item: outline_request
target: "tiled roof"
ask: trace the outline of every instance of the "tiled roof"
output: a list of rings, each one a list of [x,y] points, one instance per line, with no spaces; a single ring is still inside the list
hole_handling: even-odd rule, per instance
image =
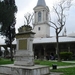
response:
[[[50,38],[34,38],[33,40],[33,44],[46,43],[56,43],[56,37],[52,37]],[[60,43],[63,42],[75,42],[75,38],[69,37],[59,37],[59,41]],[[1,36],[0,37],[0,45],[6,45],[5,42],[5,37]],[[12,44],[16,44],[16,39],[15,39]]]
[[[56,37],[51,37],[53,38],[34,38],[33,42],[34,44],[43,43],[56,43]],[[59,37],[59,42],[75,42],[75,38],[69,37]]]
[[[71,33],[67,36],[74,37],[75,37],[75,32]]]

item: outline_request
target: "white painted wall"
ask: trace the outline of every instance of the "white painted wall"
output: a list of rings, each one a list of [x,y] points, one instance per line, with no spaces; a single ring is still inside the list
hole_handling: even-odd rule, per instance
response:
[[[36,33],[35,35],[36,39],[38,37],[49,37],[50,35],[50,26],[45,24],[41,24],[43,25],[39,25],[35,26],[34,30],[32,31]],[[40,30],[37,29],[40,27]]]
[[[43,38],[44,37],[49,37],[50,35],[50,25],[48,23],[48,15],[46,14],[49,14],[49,10],[48,7],[38,6],[39,7],[35,7],[34,10],[34,24],[33,22],[34,27],[33,32],[37,33],[33,36],[36,38],[41,37]],[[41,20],[42,21],[38,22],[38,12],[40,11],[42,15],[41,16]],[[37,29],[40,27],[40,30]]]

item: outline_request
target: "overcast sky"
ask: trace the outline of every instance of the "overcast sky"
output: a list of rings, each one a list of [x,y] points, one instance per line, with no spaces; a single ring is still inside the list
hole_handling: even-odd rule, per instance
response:
[[[15,0],[16,2],[17,8],[18,6],[18,11],[16,15],[16,21],[17,19],[16,26],[16,33],[18,29],[18,28],[22,26],[23,24],[24,26],[24,16],[27,12],[32,13],[33,11],[33,9],[36,5],[38,0]],[[67,14],[68,15],[67,18],[66,25],[65,26],[67,30],[67,34],[74,33],[75,31],[75,0],[73,0],[73,6],[72,6]],[[45,0],[46,4],[49,8],[50,10],[54,4],[58,2],[58,0]],[[50,35],[55,35],[55,30],[51,28],[50,29]]]

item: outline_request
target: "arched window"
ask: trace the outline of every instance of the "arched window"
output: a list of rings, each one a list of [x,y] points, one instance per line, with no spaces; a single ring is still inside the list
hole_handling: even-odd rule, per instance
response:
[[[38,27],[38,31],[42,30],[40,29],[42,28]]]
[[[42,21],[41,20],[41,12],[38,12],[38,22]]]

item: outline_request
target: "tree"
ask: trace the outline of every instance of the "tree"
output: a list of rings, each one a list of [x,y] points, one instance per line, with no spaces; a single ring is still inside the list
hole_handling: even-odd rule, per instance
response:
[[[31,25],[30,27],[31,20],[32,22],[33,15],[29,13],[28,13],[24,16],[25,18],[24,25],[19,28],[18,31],[21,32],[31,31],[32,29]]]
[[[10,25],[14,23],[16,23],[15,12],[17,12],[17,9],[16,4],[15,6],[13,2],[12,3],[11,5],[11,1],[12,1],[14,0],[3,0],[5,1],[0,1],[0,21],[2,24],[2,28],[1,29],[2,33],[4,33],[5,35],[6,30],[8,27]]]
[[[1,57],[3,53],[0,49],[0,55]]]
[[[29,25],[31,23],[33,16],[32,14],[28,13],[24,16],[25,18],[25,25]]]
[[[7,45],[9,45],[11,53],[11,59],[13,62],[12,48],[12,41],[14,40],[15,34],[15,27],[16,21],[15,14],[17,11],[17,6],[15,4],[15,0],[2,0],[4,1],[0,1],[0,21],[2,24],[1,33],[6,36],[7,39],[5,41]]]
[[[60,54],[59,45],[59,34],[62,30],[66,22],[66,11],[68,11],[69,10],[71,6],[72,0],[61,0],[61,2],[59,2],[57,6],[53,6],[53,8],[55,15],[56,21],[52,21],[52,20],[49,21],[51,25],[50,26],[55,29],[56,37],[56,44],[57,44],[56,46],[57,50],[56,48],[58,59],[58,61],[60,61],[60,57],[59,52]]]

